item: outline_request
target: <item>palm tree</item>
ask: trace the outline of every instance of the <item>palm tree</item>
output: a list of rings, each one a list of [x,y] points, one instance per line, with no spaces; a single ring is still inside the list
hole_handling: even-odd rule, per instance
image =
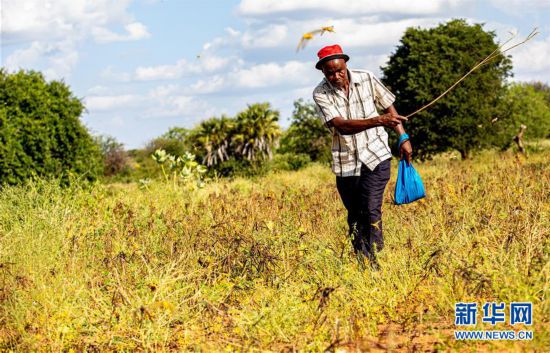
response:
[[[218,164],[229,159],[230,154],[229,146],[230,148],[231,135],[235,125],[234,119],[223,116],[221,118],[213,117],[207,120],[201,122],[194,132],[192,134],[192,140],[194,140],[199,150],[203,150],[203,159],[202,163],[210,167]]]
[[[278,122],[279,116],[279,112],[271,109],[269,103],[260,103],[248,105],[248,108],[236,116],[236,122],[235,131],[232,137],[232,142],[235,152],[243,158],[253,161],[259,158],[272,158],[272,148],[277,142],[281,132]]]

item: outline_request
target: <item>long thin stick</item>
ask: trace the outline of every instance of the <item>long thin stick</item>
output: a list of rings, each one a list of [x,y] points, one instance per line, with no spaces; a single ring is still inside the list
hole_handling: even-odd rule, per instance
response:
[[[500,50],[515,37],[515,35],[498,47],[490,54],[471,68],[468,72],[464,75],[439,96],[427,104],[420,108],[414,112],[406,116],[406,118],[409,118],[424,110],[432,105],[454,88],[457,85],[473,72],[490,61],[510,50],[516,47],[525,43],[530,40],[539,33],[536,27],[523,41],[503,50]]]

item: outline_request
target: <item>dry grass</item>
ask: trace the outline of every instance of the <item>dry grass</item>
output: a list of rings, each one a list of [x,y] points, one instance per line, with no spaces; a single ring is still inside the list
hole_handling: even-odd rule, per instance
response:
[[[424,180],[429,198],[405,207],[391,205],[395,163],[384,206],[386,248],[381,255],[380,272],[362,271],[356,262],[346,232],[345,214],[328,167],[313,166],[298,172],[275,174],[256,180],[223,181],[194,192],[174,188],[169,184],[153,183],[149,190],[141,190],[135,185],[78,185],[62,190],[53,183],[38,181],[24,187],[6,187],[0,194],[0,350],[35,351],[232,351],[239,350],[262,351],[419,351],[448,350],[543,351],[550,346],[548,330],[549,220],[549,150],[545,149],[525,159],[509,154],[486,153],[470,161],[439,159],[416,166]],[[462,343],[452,337],[455,301],[533,301],[535,340],[527,342]],[[495,329],[509,329],[504,323]]]

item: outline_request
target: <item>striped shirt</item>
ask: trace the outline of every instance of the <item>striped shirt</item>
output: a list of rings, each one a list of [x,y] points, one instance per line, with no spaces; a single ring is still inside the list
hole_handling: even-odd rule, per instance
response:
[[[349,78],[349,100],[346,96],[344,91],[335,88],[324,78],[313,91],[313,98],[316,104],[319,116],[325,125],[335,117],[341,117],[345,119],[367,119],[379,116],[377,109],[382,110],[386,109],[393,104],[395,97],[371,72],[364,70],[348,70]],[[330,127],[332,134],[332,171],[338,176],[359,176],[362,163],[366,165],[370,170],[374,170],[379,163],[392,157],[388,141],[388,135],[384,128],[380,126],[367,129],[361,132],[350,135],[340,135],[334,127]]]

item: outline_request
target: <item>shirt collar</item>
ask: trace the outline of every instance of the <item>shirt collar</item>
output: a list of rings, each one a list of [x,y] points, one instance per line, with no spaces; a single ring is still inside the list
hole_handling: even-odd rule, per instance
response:
[[[348,75],[350,83],[350,86],[359,84],[359,82],[356,82],[356,78],[355,75],[352,74],[351,70],[348,69]]]

